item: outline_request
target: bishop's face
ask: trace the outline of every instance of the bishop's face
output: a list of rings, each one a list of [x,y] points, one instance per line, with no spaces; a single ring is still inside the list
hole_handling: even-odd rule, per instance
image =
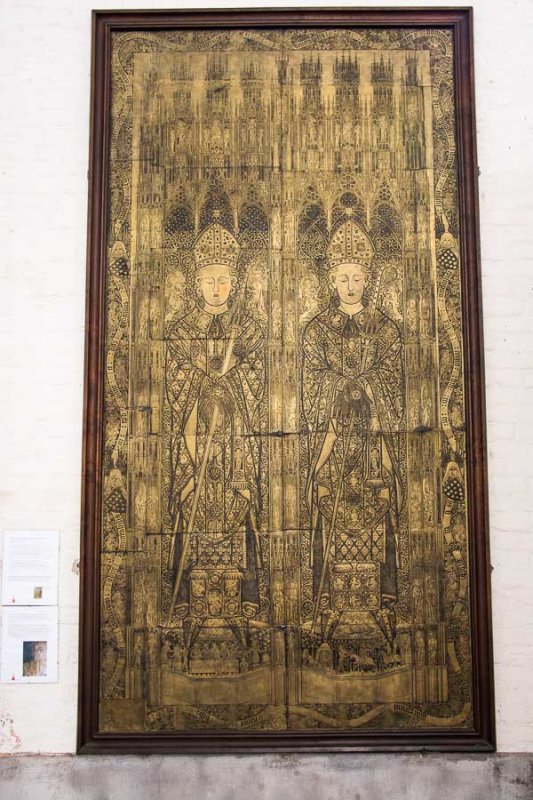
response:
[[[355,263],[346,263],[337,266],[331,270],[330,276],[333,288],[336,290],[341,303],[348,306],[353,305],[358,305],[362,299],[366,281],[366,272],[364,267]]]
[[[232,280],[229,267],[227,265],[215,264],[204,266],[200,271],[199,278],[199,284],[200,290],[206,305],[212,308],[217,308],[225,305],[228,301],[232,286]]]

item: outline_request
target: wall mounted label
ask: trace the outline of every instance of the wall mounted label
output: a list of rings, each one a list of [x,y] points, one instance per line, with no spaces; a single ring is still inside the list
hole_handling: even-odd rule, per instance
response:
[[[4,536],[2,581],[2,605],[56,605],[58,590],[58,554],[59,532],[55,530],[30,530],[26,531],[5,531]]]
[[[6,607],[2,609],[1,683],[45,683],[57,682],[58,676],[58,610],[56,606],[38,608],[32,607]]]

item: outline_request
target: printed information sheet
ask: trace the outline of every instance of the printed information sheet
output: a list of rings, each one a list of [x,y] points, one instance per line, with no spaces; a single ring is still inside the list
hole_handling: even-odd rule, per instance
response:
[[[5,531],[4,536],[2,580],[2,605],[57,605],[58,569],[58,552],[59,532],[55,530],[29,530],[27,531]]]
[[[56,606],[38,608],[34,607],[5,606],[2,610],[2,636],[1,681],[5,683],[12,682],[33,683],[56,682],[58,675],[58,610]]]

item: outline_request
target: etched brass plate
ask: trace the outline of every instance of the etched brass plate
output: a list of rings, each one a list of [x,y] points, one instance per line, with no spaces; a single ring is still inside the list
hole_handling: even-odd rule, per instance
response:
[[[475,215],[472,210],[473,152],[465,153],[466,79],[460,71],[468,14],[457,11],[448,25],[421,25],[422,11],[408,24],[358,23],[355,12],[338,12],[338,25],[315,14],[307,27],[278,12],[265,27],[230,14],[230,27],[196,25],[193,14],[169,15],[97,15],[92,222],[106,227],[92,228],[91,293],[98,324],[88,330],[88,414],[95,413],[99,456],[89,480],[87,536],[95,555],[90,606],[99,625],[85,624],[98,653],[84,680],[92,686],[91,734],[82,726],[81,740],[133,747],[200,749],[209,737],[245,749],[247,734],[260,748],[301,742],[344,747],[368,746],[381,733],[383,746],[423,746],[424,741],[481,749],[491,747],[491,710],[480,706],[480,697],[490,695],[490,659],[479,679],[479,655],[490,653],[490,636],[479,615],[488,602],[482,552],[472,542],[477,533],[484,548],[483,424],[479,366],[480,338],[464,309],[476,320]],[[100,364],[100,396],[91,396],[92,357]],[[479,584],[471,585],[475,561]]]

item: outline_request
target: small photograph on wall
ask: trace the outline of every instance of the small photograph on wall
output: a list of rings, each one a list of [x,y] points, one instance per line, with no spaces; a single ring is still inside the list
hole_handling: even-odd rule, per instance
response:
[[[47,641],[23,641],[23,669],[22,673],[24,677],[37,676],[42,677],[47,675]]]
[[[306,11],[306,26],[295,11],[96,13],[94,47],[84,505],[82,680],[79,751],[195,751],[413,749],[490,750],[494,747],[481,326],[479,303],[470,11]]]

